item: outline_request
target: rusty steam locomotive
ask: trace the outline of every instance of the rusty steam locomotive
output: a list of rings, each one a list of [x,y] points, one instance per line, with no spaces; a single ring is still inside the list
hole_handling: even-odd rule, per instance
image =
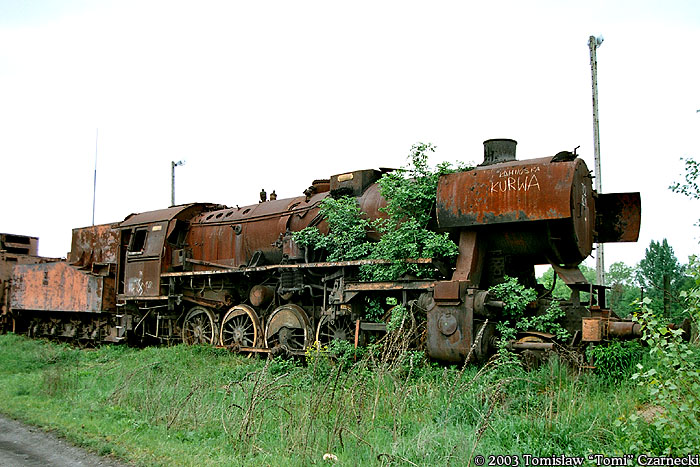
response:
[[[71,250],[66,261],[36,257],[36,238],[7,235],[0,237],[0,300],[5,327],[31,335],[111,342],[136,339],[220,345],[246,352],[302,352],[316,340],[346,339],[356,344],[365,334],[380,332],[386,325],[363,320],[366,297],[380,297],[382,303],[418,303],[427,316],[427,351],[431,357],[445,361],[463,361],[472,349],[475,360],[490,354],[503,304],[489,297],[488,289],[509,274],[532,286],[535,264],[551,264],[560,278],[572,289],[571,299],[560,304],[566,314],[562,321],[573,337],[567,345],[638,334],[639,330],[634,323],[619,319],[605,307],[605,288],[587,283],[577,267],[592,251],[593,243],[637,241],[641,211],[639,193],[599,194],[592,189],[592,178],[585,162],[570,152],[529,160],[516,160],[514,140],[491,140],[484,142],[484,162],[472,170],[444,175],[439,179],[434,216],[437,230],[448,233],[460,245],[456,264],[439,279],[423,280],[412,278],[380,282],[358,281],[358,267],[370,260],[336,262],[314,261],[294,242],[292,233],[313,225],[324,233],[329,230],[319,211],[319,203],[328,196],[352,195],[369,218],[381,217],[385,201],[376,182],[383,174],[377,170],[361,170],[314,181],[301,197],[274,199],[239,208],[197,202],[129,216],[123,222],[73,229]],[[552,335],[532,332],[511,344],[516,349],[544,349],[552,347]],[[552,298],[545,293],[529,307],[531,313],[541,313]],[[480,338],[474,345],[477,332],[488,319]],[[432,258],[418,258],[411,260],[431,264]],[[585,303],[580,292],[591,293]]]

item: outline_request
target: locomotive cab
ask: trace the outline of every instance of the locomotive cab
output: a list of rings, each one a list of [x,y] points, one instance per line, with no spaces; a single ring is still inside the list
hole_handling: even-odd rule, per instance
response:
[[[139,299],[152,299],[156,298],[167,299],[167,295],[161,292],[161,273],[167,271],[173,263],[173,254],[180,247],[179,242],[186,229],[189,220],[203,211],[211,209],[213,205],[202,203],[191,204],[171,207],[166,209],[130,215],[119,225],[119,251],[117,296],[120,301]]]

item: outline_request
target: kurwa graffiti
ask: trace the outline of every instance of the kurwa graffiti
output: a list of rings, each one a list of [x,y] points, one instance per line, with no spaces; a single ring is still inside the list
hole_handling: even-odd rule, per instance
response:
[[[535,188],[539,191],[541,188],[538,180],[536,174],[532,174],[528,175],[524,175],[515,177],[514,176],[510,176],[497,181],[491,181],[490,193],[499,193],[511,191],[528,191]]]

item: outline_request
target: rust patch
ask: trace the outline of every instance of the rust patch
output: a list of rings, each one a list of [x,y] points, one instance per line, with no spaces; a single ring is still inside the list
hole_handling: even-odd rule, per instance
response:
[[[119,235],[118,224],[114,224],[105,224],[73,229],[71,249],[68,259],[68,263],[82,268],[91,269],[93,265],[108,264],[117,264],[119,241]]]
[[[29,265],[18,265],[14,267],[11,291],[11,308],[15,310],[90,312],[110,311],[114,309],[114,278],[94,275],[81,271],[65,262],[50,263]]]
[[[437,213],[438,223],[441,228],[466,227],[489,224],[570,218],[572,214],[571,196],[572,186],[576,183],[586,182],[580,179],[578,166],[586,167],[582,159],[569,162],[550,163],[551,158],[536,159],[503,163],[477,168],[470,171],[445,175],[440,178],[437,195]],[[590,187],[590,179],[586,180]]]

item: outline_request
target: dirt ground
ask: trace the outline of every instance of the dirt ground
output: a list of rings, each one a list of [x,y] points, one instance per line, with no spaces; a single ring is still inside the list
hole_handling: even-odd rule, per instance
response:
[[[61,467],[75,466],[126,467],[127,464],[120,463],[109,458],[98,456],[71,444],[65,440],[51,433],[47,433],[36,427],[29,426],[0,415],[0,466],[15,466],[19,467],[32,466],[51,466]]]

